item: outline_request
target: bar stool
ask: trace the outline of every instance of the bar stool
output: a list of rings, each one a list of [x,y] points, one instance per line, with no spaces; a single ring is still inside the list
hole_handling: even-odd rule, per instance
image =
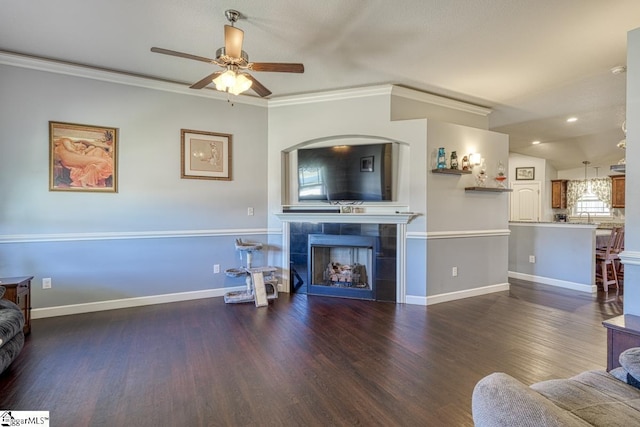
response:
[[[595,254],[596,264],[596,284],[599,278],[604,290],[607,294],[610,285],[615,284],[617,293],[619,290],[619,284],[617,274],[617,267],[616,262],[619,261],[619,254],[623,245],[624,235],[624,231],[622,227],[614,227],[606,245],[605,249],[597,249]]]
[[[616,273],[619,287],[623,286],[624,272],[624,266],[620,259],[619,255],[624,249],[624,241],[625,231],[624,227],[621,227],[617,234],[616,239],[614,243],[614,247],[612,250],[612,255],[614,258],[614,264],[616,269]]]

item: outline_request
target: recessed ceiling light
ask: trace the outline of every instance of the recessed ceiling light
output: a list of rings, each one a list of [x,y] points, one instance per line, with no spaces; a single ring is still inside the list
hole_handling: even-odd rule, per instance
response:
[[[568,123],[572,123],[577,121],[579,119],[576,117],[571,117],[566,120]]]
[[[540,141],[538,140],[534,141],[532,141],[532,145],[536,145],[540,144]]]
[[[622,65],[618,65],[620,66],[616,66],[610,69],[611,73],[615,75],[624,73],[627,71],[627,67]]]

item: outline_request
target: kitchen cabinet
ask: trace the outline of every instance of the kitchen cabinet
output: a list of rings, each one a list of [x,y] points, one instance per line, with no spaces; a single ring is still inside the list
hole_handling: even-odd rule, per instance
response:
[[[612,181],[612,197],[611,204],[612,208],[625,208],[625,175],[614,175],[610,177]]]
[[[567,209],[567,184],[568,180],[551,180],[552,187],[551,196],[551,208],[556,209]]]

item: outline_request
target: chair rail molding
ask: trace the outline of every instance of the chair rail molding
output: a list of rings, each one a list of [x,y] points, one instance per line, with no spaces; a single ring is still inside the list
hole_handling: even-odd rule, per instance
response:
[[[638,251],[627,251],[625,250],[619,254],[619,257],[622,263],[626,265],[640,265],[640,252]]]
[[[0,235],[0,244],[21,243],[56,242],[69,241],[106,240],[141,239],[152,239],[175,238],[198,237],[236,236],[247,235],[257,235],[268,234],[269,230],[260,228],[261,229],[221,229],[199,230],[184,230],[150,231],[112,232],[63,233],[47,234],[32,234]]]
[[[434,231],[423,233],[412,232],[408,234],[408,238],[421,238],[430,240],[441,239],[455,239],[462,238],[485,237],[507,236],[511,233],[509,229],[489,229],[487,230],[458,230],[438,231]]]

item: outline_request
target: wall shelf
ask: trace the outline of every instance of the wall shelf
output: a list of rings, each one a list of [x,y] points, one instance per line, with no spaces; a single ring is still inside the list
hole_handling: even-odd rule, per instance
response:
[[[514,190],[506,188],[486,187],[480,187],[474,186],[476,187],[467,187],[466,186],[465,191],[488,192],[511,192]]]
[[[432,169],[431,172],[433,173],[446,174],[457,175],[470,174],[473,172],[470,170],[463,170],[453,169],[443,168],[441,169]]]

